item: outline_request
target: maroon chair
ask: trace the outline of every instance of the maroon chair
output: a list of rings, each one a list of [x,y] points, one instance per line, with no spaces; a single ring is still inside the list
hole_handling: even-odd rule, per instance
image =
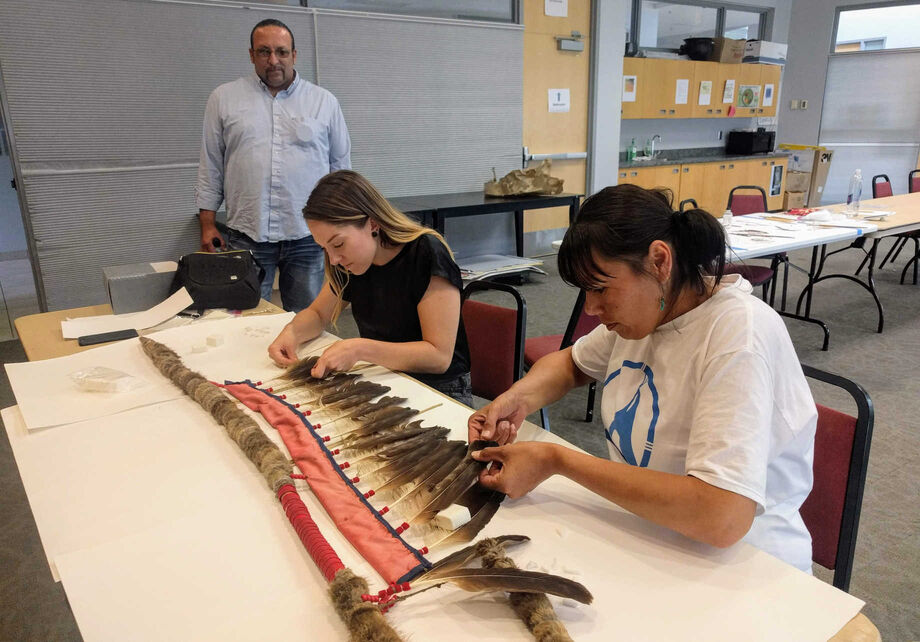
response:
[[[524,357],[524,365],[528,369],[538,360],[547,354],[564,349],[571,345],[577,340],[591,331],[600,323],[599,319],[584,312],[585,293],[582,289],[578,295],[566,328],[564,334],[545,335],[525,340]],[[585,421],[590,422],[593,418],[593,410],[596,391],[596,382],[589,384],[587,407]],[[545,408],[541,408],[540,412],[543,429],[550,430],[549,418]]]
[[[813,561],[834,571],[833,585],[845,592],[849,589],[874,420],[873,404],[865,390],[857,384],[840,376],[803,365],[803,370],[806,376],[841,388],[851,395],[857,406],[857,417],[817,404],[818,418],[815,441],[813,467],[814,481],[812,490],[800,509],[801,516],[812,537]]]
[[[873,176],[871,185],[873,198],[879,198],[891,196],[893,195],[892,186],[889,177],[885,174],[878,174],[880,175]]]
[[[773,256],[769,267],[765,266],[731,263],[725,263],[724,274],[739,274],[754,286],[762,286],[763,290],[762,295],[763,300],[767,301],[771,283],[773,284],[772,292],[769,297],[771,305],[775,297],[775,283],[774,279],[779,262],[786,260],[784,254]],[[767,199],[765,190],[761,186],[741,185],[731,189],[728,199],[727,208],[734,215],[740,216],[767,211]],[[742,190],[755,192],[753,193],[738,193]]]
[[[914,255],[903,268],[900,283],[904,283],[908,269],[913,265],[913,284],[918,285],[918,260],[920,260],[920,231],[916,230],[895,235],[895,241],[885,256],[879,264],[879,269],[883,268],[886,262],[893,263],[910,240],[914,241]],[[911,194],[920,191],[920,169],[916,169],[909,172],[908,179],[908,189]],[[873,195],[875,196],[875,183],[877,176],[873,178]],[[892,196],[890,189],[888,194],[881,194],[878,196]],[[887,181],[887,176],[881,175],[885,177]]]
[[[522,376],[526,314],[526,303],[522,295],[512,286],[490,281],[473,281],[464,288],[461,298],[461,314],[470,350],[472,393],[480,398],[493,399],[503,393]],[[489,290],[496,290],[512,295],[516,307],[510,308],[469,299],[472,294]]]

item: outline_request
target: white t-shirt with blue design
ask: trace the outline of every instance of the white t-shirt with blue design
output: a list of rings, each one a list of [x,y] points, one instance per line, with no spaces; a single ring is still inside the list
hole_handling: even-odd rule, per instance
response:
[[[598,381],[602,389],[601,409],[611,460],[676,474],[690,475],[719,488],[734,492],[757,502],[756,518],[743,540],[807,572],[811,572],[811,539],[798,510],[811,490],[816,407],[785,326],[775,311],[751,293],[751,285],[738,275],[726,275],[719,290],[704,303],[640,340],[625,340],[602,325],[575,343],[573,359],[581,370]]]

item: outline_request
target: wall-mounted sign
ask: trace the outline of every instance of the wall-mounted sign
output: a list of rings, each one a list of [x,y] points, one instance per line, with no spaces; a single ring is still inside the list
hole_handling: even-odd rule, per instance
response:
[[[568,0],[545,0],[544,5],[544,12],[546,16],[561,17],[567,17],[567,12]]]
[[[548,104],[549,112],[553,113],[560,112],[570,112],[570,90],[567,88],[563,89],[548,89]]]

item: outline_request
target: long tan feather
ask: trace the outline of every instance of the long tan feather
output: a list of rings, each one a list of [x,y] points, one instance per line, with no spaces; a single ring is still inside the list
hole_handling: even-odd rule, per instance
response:
[[[480,555],[479,548],[479,542],[476,542],[447,556],[436,563],[419,578],[434,579],[444,574],[449,573],[456,569],[461,568]],[[503,544],[507,548],[508,545],[515,545],[530,541],[530,537],[523,535],[502,535],[494,538],[498,544]]]
[[[593,596],[582,584],[556,575],[513,568],[484,568],[468,569],[460,568],[433,578],[424,576],[412,582],[412,589],[419,589],[426,585],[449,582],[464,590],[472,592],[497,591],[528,593],[545,593],[575,600],[584,604],[590,604],[593,600]]]
[[[447,546],[472,541],[489,522],[497,511],[505,497],[504,494],[497,492],[491,492],[488,500],[483,503],[473,515],[470,521],[453,530],[445,537],[433,544],[433,546]]]

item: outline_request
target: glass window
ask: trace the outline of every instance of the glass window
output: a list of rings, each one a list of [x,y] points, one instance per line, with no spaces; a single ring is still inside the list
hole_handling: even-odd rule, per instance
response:
[[[686,38],[697,37],[715,37],[718,9],[711,7],[704,7],[649,0],[642,0],[640,13],[639,40],[639,47],[678,49]]]
[[[732,10],[726,10],[725,17],[724,36],[728,38],[739,39],[760,39],[761,20],[762,14],[758,12],[752,12]]]
[[[507,0],[500,2],[492,0],[304,0],[303,4],[310,7],[422,16],[442,18],[511,22],[515,22],[514,0]]]
[[[842,10],[840,13],[835,41],[835,52],[853,52],[886,49],[913,48],[920,47],[920,32],[916,27],[920,22],[920,3],[867,9]]]

